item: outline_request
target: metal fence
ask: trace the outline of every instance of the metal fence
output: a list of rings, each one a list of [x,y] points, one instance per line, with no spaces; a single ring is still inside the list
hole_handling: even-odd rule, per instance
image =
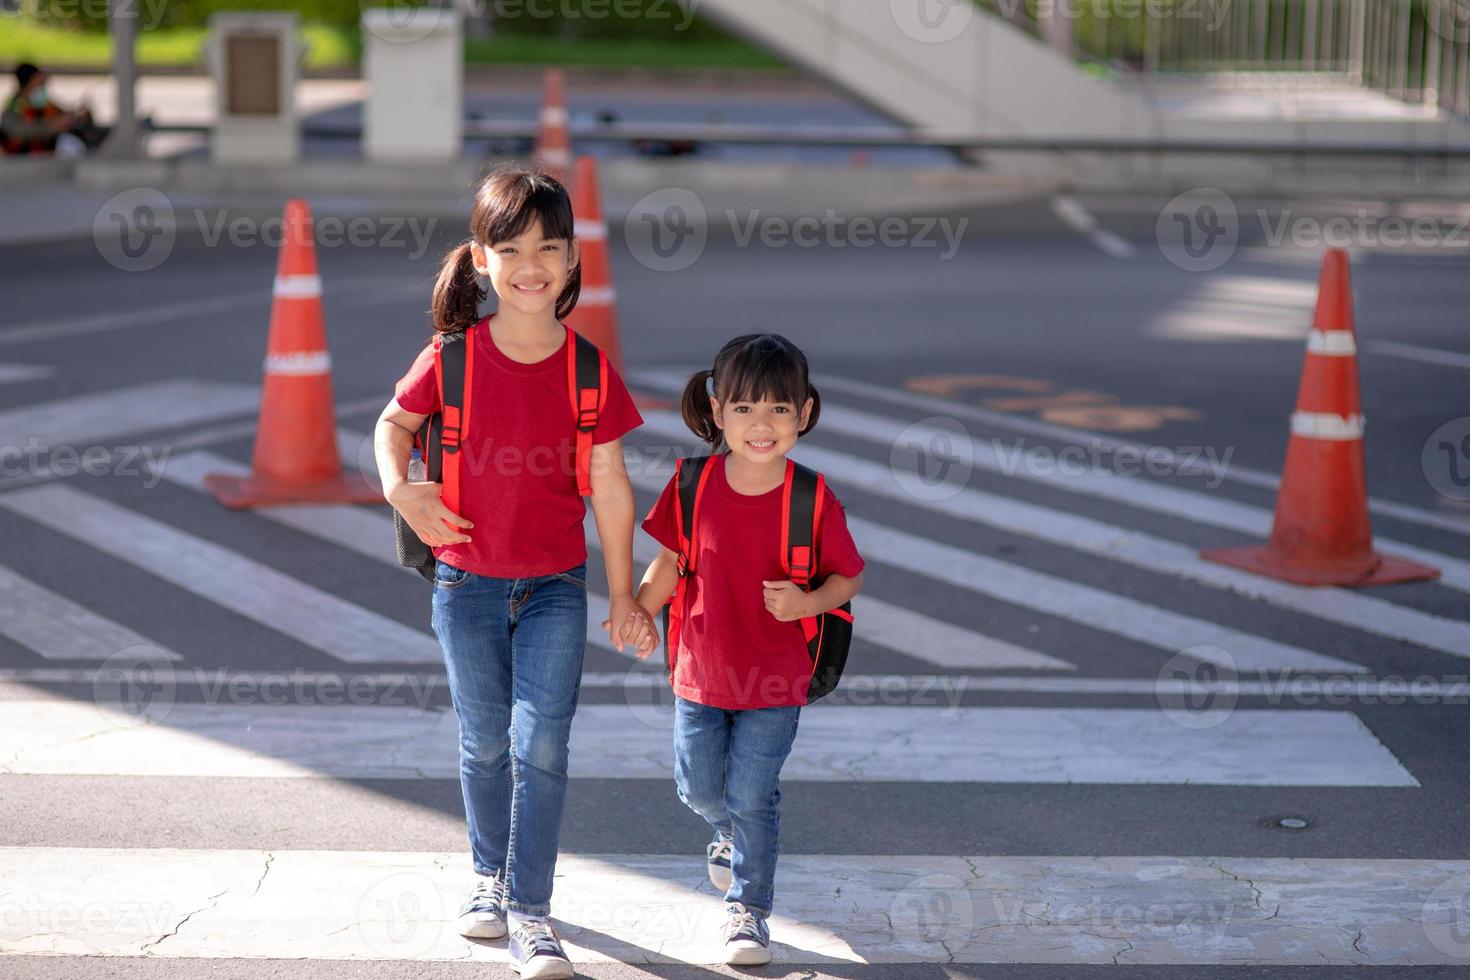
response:
[[[1123,70],[1144,73],[1197,72],[1310,72],[1359,84],[1406,101],[1433,105],[1470,118],[1470,0],[981,0],[1003,18],[1048,40],[1080,60],[1098,62]]]

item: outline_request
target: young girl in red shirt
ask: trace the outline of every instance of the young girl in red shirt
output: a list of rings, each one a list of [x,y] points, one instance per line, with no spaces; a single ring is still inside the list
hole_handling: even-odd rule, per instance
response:
[[[725,928],[726,962],[756,965],[770,961],[768,919],[772,908],[779,825],[779,772],[790,751],[814,669],[800,621],[843,605],[861,589],[863,562],[849,534],[841,504],[828,488],[817,510],[815,589],[805,592],[783,574],[781,532],[788,452],[816,423],[821,406],[802,351],[779,334],[742,335],[724,346],[711,369],[692,376],[683,394],[682,415],[693,432],[713,448],[694,520],[692,570],[685,584],[678,649],[670,651],[675,707],[676,788],[681,799],[708,822],[716,835],[706,851],[710,882],[725,892],[728,913]],[[650,615],[674,595],[678,578],[678,476],[668,484],[641,526],[664,547],[644,575],[636,598]]]
[[[458,930],[467,937],[510,938],[511,963],[523,978],[572,977],[573,969],[547,919],[567,785],[568,735],[578,696],[586,638],[587,562],[568,361],[576,340],[563,322],[580,295],[580,273],[571,202],[562,184],[542,173],[509,168],[491,174],[476,188],[468,238],[447,254],[432,295],[433,328],[443,334],[463,331],[474,364],[465,398],[467,421],[460,449],[459,514],[444,505],[440,483],[407,480],[407,465],[414,436],[427,416],[442,409],[433,344],[427,345],[400,381],[376,428],[375,450],[386,497],[436,556],[431,623],[443,649],[451,697],[460,725],[460,774],[477,886],[461,910]],[[641,641],[652,650],[655,623],[632,598],[633,493],[624,467],[620,437],[643,422],[622,380],[609,364],[590,457],[590,491],[609,587],[610,617],[603,624],[616,648]],[[498,298],[497,313],[482,318],[478,308],[487,295],[479,277],[485,277]]]

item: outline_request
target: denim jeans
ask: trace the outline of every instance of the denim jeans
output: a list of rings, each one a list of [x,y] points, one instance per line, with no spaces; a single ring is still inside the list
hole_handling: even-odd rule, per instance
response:
[[[525,915],[548,915],[567,785],[569,731],[578,701],[586,638],[587,604],[586,563],[559,573],[517,580],[480,576],[437,561],[431,623],[443,650],[452,702],[460,726],[460,774],[474,871],[489,877],[506,870],[510,909]]]
[[[772,910],[779,834],[779,773],[795,739],[800,711],[798,706],[737,710],[714,708],[676,697],[675,728],[675,771],[677,792],[681,800],[710,824],[718,838],[733,838],[732,884],[724,900],[742,903],[751,911],[766,917]]]

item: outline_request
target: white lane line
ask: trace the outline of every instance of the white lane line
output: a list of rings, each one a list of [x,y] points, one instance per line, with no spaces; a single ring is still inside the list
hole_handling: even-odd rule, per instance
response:
[[[795,749],[782,772],[787,779],[829,782],[958,782],[1348,786],[1418,786],[1417,781],[1351,711],[1234,708],[1201,727],[1184,726],[1159,709],[1048,708],[833,705],[804,714]],[[134,713],[105,703],[40,700],[8,702],[0,720],[0,772],[9,774],[365,778],[452,778],[459,770],[454,712],[399,706],[152,703],[145,726]],[[672,706],[632,700],[625,704],[581,705],[572,726],[570,774],[578,778],[662,779],[672,775]]]
[[[1187,471],[1189,461],[1178,451],[1013,414],[989,410],[950,399],[829,375],[819,375],[816,380],[822,392],[839,391],[867,400],[905,406],[946,417],[1060,440],[1085,446],[1094,445],[1111,450],[1123,448],[1182,472]],[[1406,522],[1470,536],[1470,520],[1442,514],[1379,498],[1369,498],[1371,512]],[[1231,462],[1221,475],[1228,480],[1275,491],[1280,486],[1279,474],[1255,469]],[[691,371],[663,369],[628,372],[640,384],[681,389]],[[1386,550],[1408,551],[1404,545],[1379,537]]]
[[[936,500],[916,498],[897,483],[893,468],[807,443],[796,448],[796,455],[832,479],[919,508],[1021,534],[1062,546],[1217,588],[1381,636],[1426,646],[1455,656],[1470,657],[1470,623],[1437,616],[1348,589],[1305,587],[1251,574],[1200,558],[1194,548],[1116,525],[974,489],[955,487],[952,495]],[[862,423],[837,417],[834,429],[855,438],[869,438]],[[682,423],[665,414],[645,420],[650,427],[669,434]],[[1470,576],[1470,568],[1456,570]]]
[[[431,587],[416,571],[398,564],[395,550],[393,521],[386,504],[378,509],[346,505],[297,505],[257,508],[252,512],[259,516],[385,564],[409,575],[421,583],[427,605]],[[214,472],[243,476],[249,467],[226,457],[202,450],[171,458],[159,470],[164,479],[203,493],[203,475]],[[607,598],[589,591],[587,638],[589,644],[617,653],[600,624],[609,612]],[[355,444],[355,433],[339,429],[339,444],[343,449],[345,466],[353,461],[346,448]]]
[[[1065,224],[1088,239],[1093,245],[1113,258],[1126,258],[1132,256],[1135,250],[1131,244],[1119,236],[1100,227],[1094,215],[1087,211],[1076,199],[1059,195],[1051,200],[1052,210]]]
[[[176,379],[162,382],[137,385],[0,411],[0,447],[47,447],[70,444],[80,452],[79,442],[103,439],[131,433],[180,428],[254,411],[258,407],[259,393],[257,386]]]
[[[929,577],[955,583],[1000,598],[1177,651],[1200,644],[1214,644],[1224,648],[1241,668],[1363,670],[1359,665],[1156,608],[1137,601],[988,558],[849,516],[849,526],[871,528],[864,553],[888,564],[898,564]],[[1061,512],[971,490],[959,491],[943,501],[918,500],[897,485],[891,469],[847,455],[804,444],[794,453],[833,480],[962,519],[986,523],[1106,557],[1178,574],[1203,564],[1189,549]],[[674,438],[685,438],[682,421],[666,413],[645,413],[645,429]],[[1256,590],[1261,595],[1280,595],[1271,585],[1232,581],[1231,588]],[[1198,572],[1199,579],[1213,585],[1225,578],[1210,570]],[[1216,635],[1216,640],[1199,639],[1203,635]],[[1121,620],[1125,613],[1137,621]]]
[[[56,368],[47,366],[15,363],[0,363],[0,384],[11,384],[51,377],[56,374]]]
[[[1270,966],[1463,965],[1466,953],[1456,917],[1470,874],[1470,862],[1456,860],[1175,856],[783,854],[780,901],[770,921],[776,963],[934,963],[1157,964],[1182,968],[1249,963]],[[27,903],[0,921],[0,946],[13,953],[73,956],[374,961],[472,961],[494,970],[506,965],[505,945],[462,939],[451,920],[475,880],[462,852],[64,847],[0,848],[9,888]],[[718,964],[724,905],[686,855],[624,854],[560,855],[550,913],[574,963]],[[26,915],[24,909],[71,909],[79,902],[77,882],[85,882],[87,906],[113,912],[93,916]],[[145,873],[151,887],[140,895],[138,880]],[[171,931],[186,912],[189,925]]]
[[[1011,676],[952,674],[872,674],[845,672],[840,690],[809,708],[820,711],[834,704],[880,704],[891,694],[922,705],[955,704],[968,692],[1019,692],[1100,696],[1176,697],[1181,695],[1263,697],[1273,704],[1344,706],[1357,701],[1392,705],[1429,703],[1470,704],[1470,679],[1463,675],[1399,677],[1293,675],[1262,680],[1209,680],[1162,675],[1157,678],[1114,678]],[[156,666],[148,674],[148,680],[207,691],[229,690],[232,682],[252,691],[280,684],[283,678],[326,691],[336,690],[350,676],[356,683],[430,690],[447,682],[442,671],[401,672],[288,670],[272,671],[244,671],[219,668]],[[583,689],[645,690],[666,688],[667,680],[656,659],[632,663],[625,672],[583,672]],[[7,684],[95,684],[98,680],[117,676],[117,672],[99,674],[99,668],[59,667],[0,668],[0,693]],[[35,690],[19,689],[3,700],[33,699],[39,696]],[[1200,715],[1219,713],[1218,702],[1208,702],[1197,711]],[[933,698],[928,702],[909,700],[913,696]]]
[[[1470,354],[1398,342],[1373,340],[1366,343],[1365,347],[1368,352],[1385,355],[1418,362],[1458,368],[1470,368]]]
[[[871,596],[865,592],[853,600],[853,610],[859,637],[865,641],[936,666],[963,669],[1039,669],[1075,671],[1074,664],[921,614]],[[655,558],[662,546],[640,530],[634,537],[634,561],[645,564]],[[629,473],[635,486],[658,493],[667,481],[652,473]],[[588,548],[598,548],[594,523],[589,515],[586,526]]]
[[[1259,537],[1269,536],[1274,518],[1270,510],[1145,479],[1081,465],[1063,467],[1059,463],[1038,468],[1027,462],[1025,446],[1004,447],[999,439],[970,441],[974,466],[1007,477],[1034,482],[1059,489]],[[935,440],[946,431],[923,422],[908,424],[894,418],[823,401],[822,425],[854,437],[893,447],[901,438],[928,447],[944,444]],[[1470,563],[1441,553],[1379,537],[1375,540],[1380,549],[1441,568],[1440,584],[1470,593]]]
[[[67,485],[51,484],[0,494],[0,506],[136,567],[174,585],[347,662],[439,662],[439,644],[430,636],[363,608],[214,543]]]
[[[120,624],[97,614],[65,597],[36,584],[9,568],[0,566],[0,634],[48,659],[104,660],[122,653],[134,660],[180,660],[184,658]]]

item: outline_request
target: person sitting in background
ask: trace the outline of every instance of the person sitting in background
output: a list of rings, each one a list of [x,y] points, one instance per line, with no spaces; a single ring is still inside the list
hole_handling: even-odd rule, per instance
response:
[[[18,87],[16,93],[6,104],[0,119],[0,144],[6,154],[51,154],[71,158],[78,157],[99,146],[106,137],[108,129],[94,124],[90,111],[85,105],[70,112],[49,99],[45,85],[48,75],[33,64],[21,63],[15,70]]]

